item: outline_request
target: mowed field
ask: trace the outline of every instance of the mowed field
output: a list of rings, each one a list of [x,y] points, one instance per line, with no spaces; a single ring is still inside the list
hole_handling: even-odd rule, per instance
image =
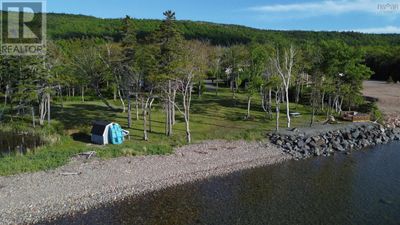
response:
[[[143,141],[143,123],[141,110],[139,110],[139,117],[136,121],[136,113],[132,111],[133,121],[132,129],[127,128],[127,113],[122,113],[120,102],[109,100],[112,105],[119,110],[113,111],[109,110],[101,101],[92,101],[80,102],[77,97],[77,101],[64,101],[62,108],[59,102],[53,103],[52,119],[52,126],[59,127],[58,130],[64,130],[60,141],[52,145],[42,147],[33,152],[23,155],[13,155],[0,157],[0,175],[9,175],[24,172],[30,172],[55,168],[68,163],[72,157],[81,152],[95,151],[98,157],[105,158],[113,158],[121,156],[155,155],[170,154],[175,148],[186,144],[184,120],[177,110],[176,116],[177,122],[174,126],[174,133],[172,137],[168,137],[164,134],[165,124],[165,114],[158,99],[155,103],[152,115],[152,132],[149,132],[149,141]],[[245,119],[247,109],[246,96],[243,92],[238,94],[236,100],[232,100],[232,95],[228,89],[221,89],[218,96],[211,92],[206,92],[202,97],[193,96],[190,124],[193,142],[196,143],[207,140],[244,140],[251,141],[264,139],[267,132],[275,129],[275,119],[267,116],[260,106],[260,98],[256,95],[253,100],[250,119]],[[119,123],[125,129],[130,130],[130,138],[121,145],[114,145],[100,146],[91,144],[90,137],[91,123],[96,120],[105,120]],[[293,118],[292,127],[299,127],[308,126],[311,115],[309,106],[291,104],[291,111],[301,112],[302,116],[297,118]],[[281,105],[281,113],[280,126],[283,130],[286,126],[285,106]],[[27,117],[24,122],[25,126],[29,126],[31,118]],[[317,117],[317,121],[321,121],[326,118],[322,115]]]

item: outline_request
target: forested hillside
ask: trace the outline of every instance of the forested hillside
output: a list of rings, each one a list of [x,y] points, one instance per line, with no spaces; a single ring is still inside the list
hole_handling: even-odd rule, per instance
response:
[[[177,21],[177,25],[186,39],[196,39],[209,40],[211,43],[220,45],[245,44],[255,41],[261,43],[282,43],[280,44],[295,43],[300,44],[308,42],[318,42],[322,40],[340,40],[352,46],[391,45],[400,45],[400,35],[394,34],[365,34],[353,32],[321,32],[299,31],[283,31],[263,30],[235,25],[228,25],[205,22],[181,21]],[[88,16],[63,14],[48,14],[48,33],[50,38],[57,39],[88,37],[100,37],[109,36],[119,40],[120,38],[119,28],[122,26],[121,19],[102,19]],[[140,19],[136,19],[133,23],[142,37],[158,28],[162,20]]]
[[[287,46],[293,43],[297,45],[314,44],[318,45],[322,41],[335,40],[342,41],[351,46],[358,47],[362,47],[365,52],[366,64],[375,72],[371,79],[382,80],[400,80],[400,58],[398,55],[400,43],[400,35],[396,34],[366,34],[354,32],[324,32],[302,31],[285,31],[263,30],[235,25],[228,25],[205,22],[181,21],[177,21],[177,25],[186,39],[191,39],[206,40],[215,45],[231,46],[237,44],[248,44],[252,42],[256,42],[262,44],[266,44]],[[57,14],[48,14],[48,37],[55,40],[63,39],[96,37],[101,38],[108,37],[118,42],[121,40],[120,28],[122,25],[121,19],[104,19],[81,15]],[[138,32],[138,41],[144,40],[147,37],[159,27],[161,20],[143,19],[137,19],[132,22]]]

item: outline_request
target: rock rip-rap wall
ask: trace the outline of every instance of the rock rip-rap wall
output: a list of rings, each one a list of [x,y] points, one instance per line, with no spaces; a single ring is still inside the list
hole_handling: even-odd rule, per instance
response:
[[[343,152],[347,153],[359,149],[380,144],[385,144],[392,141],[400,141],[400,133],[399,129],[389,128],[384,128],[378,124],[368,123],[364,123],[362,124],[354,124],[338,127],[332,126],[328,129],[311,128],[295,129],[291,131],[278,132],[269,134],[269,138],[272,143],[282,148],[285,152],[290,154],[298,159],[302,159],[321,155],[328,156],[337,152]]]

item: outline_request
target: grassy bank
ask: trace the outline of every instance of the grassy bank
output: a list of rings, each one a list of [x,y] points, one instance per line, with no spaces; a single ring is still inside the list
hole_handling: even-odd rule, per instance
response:
[[[177,122],[174,128],[174,137],[165,137],[164,132],[164,126],[165,116],[159,104],[155,104],[152,116],[152,131],[149,135],[149,141],[143,141],[143,123],[140,113],[138,121],[133,111],[133,126],[130,130],[131,138],[121,145],[98,146],[90,144],[90,129],[92,120],[109,120],[119,123],[125,128],[127,124],[126,113],[112,111],[105,107],[103,103],[99,101],[82,102],[78,101],[63,102],[63,108],[59,102],[54,104],[52,124],[57,128],[44,128],[47,134],[60,132],[60,130],[64,130],[58,142],[38,149],[25,155],[8,156],[0,158],[0,175],[9,175],[24,172],[28,172],[51,169],[66,164],[72,156],[78,153],[88,151],[96,151],[98,156],[102,158],[109,158],[121,156],[149,155],[154,154],[170,154],[175,146],[185,145],[185,131],[183,119],[177,112]],[[249,120],[243,120],[247,109],[246,96],[239,94],[237,100],[232,100],[229,90],[222,90],[217,97],[214,93],[206,93],[200,98],[194,97],[192,106],[191,125],[193,142],[198,142],[203,140],[218,139],[235,140],[239,139],[252,140],[259,140],[265,137],[266,131],[275,129],[275,119],[269,120],[261,108],[257,97],[252,101],[254,102]],[[291,104],[291,110],[302,113],[302,117],[292,119],[293,127],[305,126],[309,123],[310,117],[309,109],[301,105]],[[281,127],[286,127],[286,122],[284,112],[281,114]],[[120,108],[119,102],[110,101],[114,106]],[[28,118],[24,127],[29,126]]]

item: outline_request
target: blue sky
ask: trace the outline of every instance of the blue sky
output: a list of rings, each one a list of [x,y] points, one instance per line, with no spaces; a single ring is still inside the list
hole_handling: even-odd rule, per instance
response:
[[[291,0],[280,1],[272,0],[161,0],[47,0],[47,11],[90,15],[105,18],[118,18],[128,15],[138,18],[162,18],[162,12],[168,9],[176,11],[177,18],[191,20],[243,25],[251,27],[266,29],[293,30],[326,30],[347,31],[351,30],[370,33],[400,33],[400,0],[379,1],[375,0],[301,0],[297,1]]]

